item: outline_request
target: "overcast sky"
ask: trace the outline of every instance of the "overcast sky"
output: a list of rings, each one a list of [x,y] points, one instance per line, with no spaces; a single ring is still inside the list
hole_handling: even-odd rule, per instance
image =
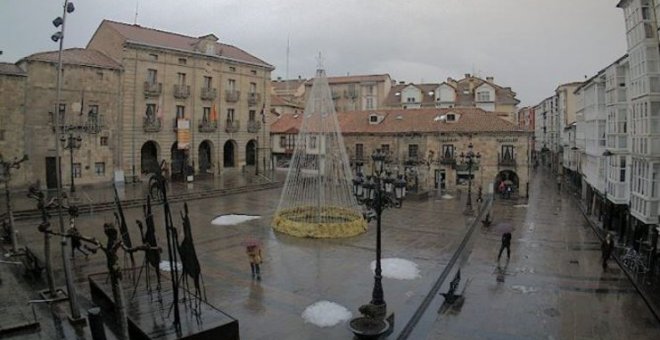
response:
[[[290,43],[288,78],[300,76],[308,78],[314,75],[318,51],[323,53],[328,76],[389,73],[397,81],[434,83],[444,81],[447,77],[460,78],[467,72],[483,77],[493,76],[497,84],[510,87],[517,93],[522,105],[534,104],[551,95],[558,84],[590,77],[626,52],[625,31],[622,10],[615,7],[619,0],[341,0],[324,1],[302,0],[76,0],[76,11],[67,16],[65,47],[84,47],[103,18],[133,23],[138,2],[138,25],[195,36],[213,33],[223,42],[237,46],[275,66],[272,78],[287,76],[287,38]],[[62,13],[63,0],[0,0],[0,51],[0,61],[14,62],[32,53],[58,49],[49,37],[56,31],[50,21]]]

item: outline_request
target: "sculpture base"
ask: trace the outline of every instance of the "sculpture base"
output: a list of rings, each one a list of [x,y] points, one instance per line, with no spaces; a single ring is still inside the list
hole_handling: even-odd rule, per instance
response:
[[[161,288],[159,292],[155,290],[157,280],[154,271],[150,271],[150,281],[154,289],[149,293],[144,281],[144,273],[136,291],[129,276],[133,271],[129,269],[124,269],[122,285],[126,304],[126,312],[130,339],[206,339],[239,340],[239,326],[237,320],[203,301],[198,304],[198,308],[193,308],[197,303],[191,294],[182,288],[179,293],[180,327],[179,333],[174,326],[174,312],[171,308],[173,300],[171,280],[168,274],[161,271]],[[118,317],[112,294],[112,290],[108,273],[91,274],[88,278],[93,302],[102,309],[104,322],[118,334]],[[187,297],[187,301],[182,300]]]
[[[279,232],[298,237],[321,238],[339,238],[355,236],[367,231],[367,223],[361,214],[347,208],[335,207],[320,207],[306,206],[286,209],[278,211],[273,220],[273,229]]]

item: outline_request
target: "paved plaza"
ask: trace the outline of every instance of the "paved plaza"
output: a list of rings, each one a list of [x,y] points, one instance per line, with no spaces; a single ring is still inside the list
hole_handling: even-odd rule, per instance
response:
[[[445,292],[457,268],[461,268],[460,290],[465,290],[462,304],[438,312],[444,300],[440,295],[435,296],[409,335],[408,339],[660,339],[660,323],[613,260],[607,273],[600,268],[600,243],[567,193],[559,200],[550,176],[536,175],[533,180],[529,205],[526,200],[495,200],[492,212],[495,223],[507,221],[514,225],[511,261],[497,261],[501,232],[477,227],[439,290]],[[365,234],[346,239],[321,240],[296,238],[274,232],[269,225],[280,198],[280,188],[189,201],[191,221],[209,303],[239,320],[241,339],[351,339],[352,335],[345,322],[325,329],[304,321],[301,315],[308,306],[324,299],[348,308],[356,317],[358,307],[371,299],[373,276],[369,266],[375,257],[375,221]],[[452,200],[434,196],[426,200],[407,200],[401,209],[388,209],[383,216],[383,258],[401,258],[417,263],[421,277],[412,280],[382,279],[388,310],[395,313],[395,328],[391,340],[398,337],[447,266],[474,220],[462,215],[466,195],[455,194]],[[91,306],[86,278],[88,274],[105,271],[105,257],[99,253],[86,259],[77,256],[73,264],[82,311]],[[43,331],[20,338],[51,339],[59,336],[77,337],[67,324],[50,321],[51,310],[41,304],[37,310]],[[109,211],[79,217],[77,224],[82,234],[104,240],[102,224],[115,219]],[[256,238],[262,242],[264,254],[261,282],[253,280],[244,247],[245,240]],[[37,220],[18,221],[19,242],[40,252],[43,237],[36,230]],[[232,213],[260,215],[260,219],[229,226],[213,226],[210,221],[218,215]],[[140,208],[124,210],[133,241],[141,239],[134,220],[143,218]],[[2,266],[2,275],[14,275],[25,291],[45,287],[45,283],[27,283],[20,275],[19,269]],[[59,245],[54,241],[55,282],[63,286]],[[162,207],[155,207],[159,243],[165,248]],[[176,225],[180,226],[179,212],[184,204],[175,202],[172,206]],[[57,316],[67,309],[66,303],[61,303],[52,308]],[[86,328],[77,336],[91,339]],[[11,294],[3,287],[2,294]]]

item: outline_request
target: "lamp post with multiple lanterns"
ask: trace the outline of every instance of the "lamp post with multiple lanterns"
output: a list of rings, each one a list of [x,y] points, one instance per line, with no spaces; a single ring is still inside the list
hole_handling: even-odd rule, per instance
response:
[[[478,152],[474,154],[473,148],[473,144],[469,142],[467,153],[461,152],[460,156],[463,161],[467,166],[468,170],[468,192],[466,206],[464,213],[466,215],[472,215],[474,212],[472,205],[471,195],[472,177],[472,172],[473,166],[477,163],[481,156]]]
[[[62,144],[63,149],[70,151],[70,169],[71,185],[70,192],[73,193],[75,192],[74,173],[74,168],[73,155],[74,149],[80,149],[81,145],[82,139],[80,135],[76,135],[71,131],[69,131],[67,136],[63,135],[60,137],[60,141]]]
[[[386,314],[386,305],[382,285],[381,252],[381,215],[384,210],[391,207],[400,208],[406,193],[406,183],[402,175],[395,176],[389,171],[384,171],[384,166],[386,154],[378,150],[371,156],[373,161],[372,175],[365,177],[359,171],[353,181],[353,192],[358,201],[358,203],[366,208],[366,214],[367,222],[375,218],[377,222],[376,257],[376,261],[373,292],[370,303],[377,311],[379,317],[384,318]]]

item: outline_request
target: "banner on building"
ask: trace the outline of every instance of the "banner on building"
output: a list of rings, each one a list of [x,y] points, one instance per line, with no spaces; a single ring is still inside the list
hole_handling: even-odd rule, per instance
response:
[[[181,150],[184,149],[189,149],[191,141],[190,120],[186,119],[177,119],[177,148]]]

